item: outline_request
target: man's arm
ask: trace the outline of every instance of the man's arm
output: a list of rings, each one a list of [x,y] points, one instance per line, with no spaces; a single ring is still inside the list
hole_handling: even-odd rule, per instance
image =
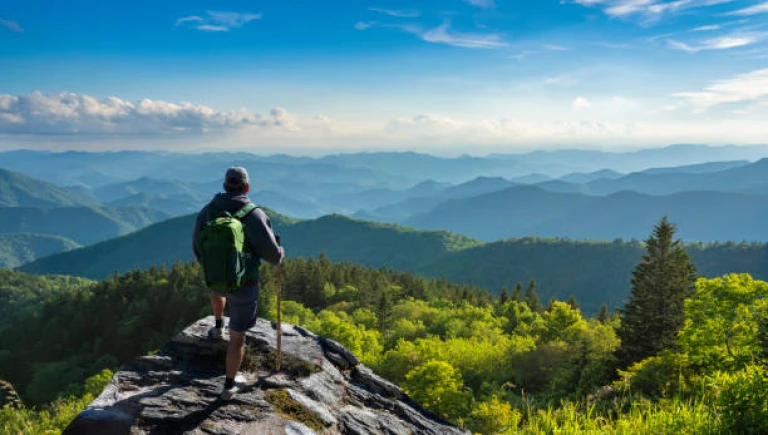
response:
[[[193,251],[198,262],[200,262],[201,254],[199,250],[199,234],[203,224],[204,217],[208,215],[208,207],[206,204],[203,208],[198,215],[196,219],[195,225],[192,238],[192,245]]]
[[[284,251],[277,243],[269,218],[260,208],[256,208],[243,219],[252,250],[257,256],[273,264],[278,264],[282,259],[284,255]]]

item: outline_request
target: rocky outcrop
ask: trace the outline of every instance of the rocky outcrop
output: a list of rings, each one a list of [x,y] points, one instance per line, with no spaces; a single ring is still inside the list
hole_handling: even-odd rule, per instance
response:
[[[261,318],[247,334],[247,350],[241,373],[246,385],[245,390],[228,402],[219,398],[224,379],[224,359],[228,339],[212,341],[207,338],[207,331],[213,324],[213,317],[207,317],[193,324],[180,333],[155,355],[139,357],[116,373],[108,386],[65,430],[64,434],[172,434],[176,433],[213,434],[460,434],[468,433],[437,418],[410,400],[399,387],[381,378],[359,362],[355,355],[338,343],[315,335],[304,328],[283,324],[281,371],[275,371],[276,337],[274,325]]]

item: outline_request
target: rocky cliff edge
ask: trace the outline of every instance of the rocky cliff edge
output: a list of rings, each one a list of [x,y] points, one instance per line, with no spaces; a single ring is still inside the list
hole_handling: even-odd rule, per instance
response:
[[[65,435],[134,434],[352,434],[469,434],[437,418],[409,399],[399,387],[379,377],[339,343],[316,335],[301,327],[282,324],[282,370],[275,372],[276,336],[274,324],[262,319],[247,332],[247,350],[240,374],[248,386],[230,401],[219,399],[224,380],[224,359],[228,336],[214,342],[206,337],[215,320],[209,316],[194,323],[178,334],[155,355],[139,357],[119,370],[105,389],[65,430]]]

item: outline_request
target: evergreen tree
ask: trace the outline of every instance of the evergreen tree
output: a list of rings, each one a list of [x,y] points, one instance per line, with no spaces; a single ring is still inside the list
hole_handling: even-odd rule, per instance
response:
[[[509,299],[508,290],[506,286],[503,286],[502,290],[501,291],[499,302],[500,305],[504,305]]]
[[[576,300],[575,296],[571,295],[567,302],[571,307],[577,310],[580,308],[580,307],[577,300]]]
[[[609,314],[608,312],[608,308],[606,303],[603,303],[597,315],[597,320],[603,324],[607,322]]]
[[[674,240],[675,227],[665,216],[654,228],[653,234],[646,240],[646,251],[641,262],[636,265],[631,278],[631,293],[627,304],[620,309],[621,323],[617,333],[622,342],[618,354],[619,360],[626,366],[650,356],[656,355],[662,350],[675,348],[677,340],[677,335],[684,322],[684,300],[693,293],[696,276],[695,267],[692,263],[680,240]]]
[[[517,302],[522,302],[524,301],[522,291],[522,285],[519,281],[515,286],[515,287],[512,294],[512,300],[516,301]]]
[[[535,290],[536,286],[536,281],[532,278],[529,283],[528,288],[526,292],[526,302],[531,310],[531,311],[540,313],[543,311],[543,307],[540,302],[538,295]]]

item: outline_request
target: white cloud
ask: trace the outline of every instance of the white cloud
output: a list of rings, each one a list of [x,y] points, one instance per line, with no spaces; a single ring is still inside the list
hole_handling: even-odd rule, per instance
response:
[[[0,26],[4,27],[14,32],[21,33],[23,33],[23,30],[20,25],[16,22],[12,20],[10,20],[0,19]]]
[[[463,33],[450,30],[450,24],[447,22],[442,25],[424,32],[419,36],[425,41],[433,43],[438,43],[460,47],[469,48],[499,48],[507,45],[502,39],[501,34],[487,34]]]
[[[545,78],[544,83],[548,85],[571,86],[577,84],[578,80],[569,75],[559,75],[561,76],[556,76]]]
[[[202,17],[198,16],[188,16],[177,19],[176,23],[177,27],[184,23],[189,22],[203,22],[205,21]]]
[[[543,47],[548,50],[557,51],[569,51],[569,48],[563,46],[551,44],[544,44]]]
[[[579,96],[572,103],[572,107],[575,109],[587,109],[592,107],[592,103],[587,99],[583,97]]]
[[[417,10],[395,10],[379,8],[371,7],[369,10],[380,13],[395,17],[402,18],[413,18],[418,17],[422,14]]]
[[[187,133],[199,133],[214,129],[230,129],[242,126],[253,126],[288,131],[299,131],[297,119],[283,108],[273,109],[267,117],[243,110],[226,112],[218,112],[207,106],[185,103],[177,104],[146,99],[134,102],[125,101],[115,97],[99,99],[86,95],[69,93],[47,94],[34,92],[20,96],[0,95],[0,133],[15,134],[59,134],[156,135]]]
[[[672,1],[654,0],[574,0],[571,2],[587,7],[597,6],[602,8],[603,12],[607,15],[613,17],[618,17],[641,16],[647,20],[654,20],[659,18],[664,14],[672,14],[676,12],[688,9],[698,8],[733,2],[734,0],[676,0]]]
[[[206,11],[207,18],[195,15],[182,17],[176,20],[176,26],[187,25],[198,30],[213,32],[226,32],[234,28],[239,28],[252,21],[262,19],[262,14],[230,12],[220,11]]]
[[[751,45],[768,39],[768,33],[747,33],[738,32],[730,34],[708,39],[692,44],[670,39],[666,41],[671,48],[694,53],[707,50],[724,50]]]
[[[485,9],[490,9],[495,7],[495,3],[494,0],[464,0],[468,3],[474,6]]]
[[[768,68],[739,75],[732,78],[714,82],[699,92],[685,92],[673,94],[680,99],[680,104],[685,107],[691,107],[696,111],[702,111],[715,106],[726,104],[743,103],[765,101],[768,96]]]
[[[353,27],[357,30],[367,30],[367,29],[372,27],[375,25],[375,21],[371,21],[367,22],[359,21]]]
[[[450,24],[447,20],[445,23],[432,29],[424,30],[417,26],[411,25],[389,25],[384,27],[394,28],[404,32],[416,35],[424,41],[432,43],[448,45],[465,48],[470,48],[491,49],[504,47],[508,45],[503,39],[501,34],[493,33],[486,34],[470,33],[465,33],[454,31],[450,29]]]
[[[759,4],[753,6],[730,12],[724,15],[737,16],[748,16],[766,13],[768,13],[768,1],[763,3]]]
[[[702,26],[691,29],[691,31],[695,32],[708,31],[712,31],[721,29],[721,25],[704,25],[706,26]]]
[[[540,52],[536,51],[531,51],[525,50],[521,52],[516,54],[511,55],[510,58],[513,59],[520,61],[524,60],[531,55],[537,54]]]

